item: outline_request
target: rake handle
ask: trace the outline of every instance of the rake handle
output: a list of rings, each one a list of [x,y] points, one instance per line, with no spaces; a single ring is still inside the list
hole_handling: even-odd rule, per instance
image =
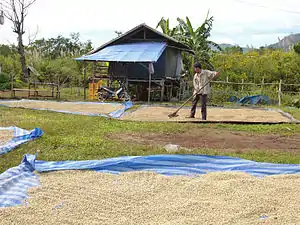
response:
[[[178,114],[176,113],[179,112],[179,110],[183,108],[190,100],[200,93],[200,91],[204,89],[214,78],[214,77],[212,78],[201,87],[198,91],[199,92],[197,92],[187,99],[174,113],[174,114]]]

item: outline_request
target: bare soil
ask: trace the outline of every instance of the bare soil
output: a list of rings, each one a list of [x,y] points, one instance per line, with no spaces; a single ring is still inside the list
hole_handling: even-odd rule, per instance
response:
[[[107,224],[122,225],[126,224],[149,225],[161,224],[168,225],[225,224],[239,225],[268,224],[276,225],[295,224],[300,224],[300,175],[272,176],[260,179],[256,178],[244,173],[211,173],[197,177],[184,177],[176,176],[168,177],[146,172],[126,173],[119,175],[114,175],[85,171],[65,171],[41,174],[41,186],[30,191],[27,205],[11,208],[0,209],[0,225],[29,223],[34,225],[47,224],[68,224],[72,225],[83,224]]]
[[[37,109],[58,110],[80,113],[85,114],[110,114],[108,113],[124,108],[122,107],[125,107],[120,104],[101,104],[97,103],[93,104],[88,104],[72,103],[64,102],[44,101],[9,101],[5,102],[1,102],[1,104],[6,105],[10,107],[18,107],[31,109],[33,108]]]
[[[179,145],[183,147],[195,149],[198,148],[203,148],[223,150],[236,150],[240,151],[257,149],[266,150],[280,150],[300,153],[300,135],[288,136],[283,136],[270,134],[268,135],[250,134],[246,132],[242,132],[225,130],[220,130],[208,128],[200,128],[198,129],[194,129],[181,133],[170,134],[152,133],[121,133],[108,135],[108,138],[110,138],[124,142],[137,143],[146,145],[163,146],[170,143]]]
[[[10,130],[0,130],[0,146],[3,146],[4,145],[11,140],[14,136],[14,132]]]
[[[242,108],[238,109],[220,108],[208,108],[207,117],[207,121],[220,121],[243,122],[291,122],[291,120],[280,113],[275,111],[270,111],[259,109]],[[176,111],[177,108],[165,107],[156,107],[142,107],[130,113],[128,113],[121,118],[123,120],[146,121],[195,121],[200,120],[201,116],[201,109],[197,108],[195,119],[187,119],[186,117],[190,115],[190,109],[184,108],[178,112],[178,117],[174,118],[169,118],[168,115]]]

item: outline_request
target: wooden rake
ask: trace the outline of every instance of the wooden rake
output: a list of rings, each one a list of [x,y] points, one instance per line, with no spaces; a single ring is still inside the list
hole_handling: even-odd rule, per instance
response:
[[[199,91],[194,94],[183,103],[175,112],[168,115],[169,118],[173,118],[178,116],[178,114],[177,113],[192,99],[204,89],[214,78],[213,76],[209,81],[204,84],[199,90]]]

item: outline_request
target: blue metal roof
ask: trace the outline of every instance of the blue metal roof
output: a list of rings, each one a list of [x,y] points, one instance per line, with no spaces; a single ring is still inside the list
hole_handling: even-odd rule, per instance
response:
[[[94,61],[117,62],[157,62],[167,45],[166,43],[158,42],[142,42],[138,43],[135,43],[115,45],[109,46],[93,54],[80,57],[74,60],[83,61]]]

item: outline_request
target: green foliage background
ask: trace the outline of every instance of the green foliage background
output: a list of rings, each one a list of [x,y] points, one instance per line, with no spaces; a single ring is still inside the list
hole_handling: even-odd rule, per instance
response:
[[[172,28],[169,26],[169,19],[162,18],[156,26],[164,33],[186,44],[195,52],[194,56],[183,52],[183,57],[185,68],[188,72],[189,80],[192,80],[193,72],[193,65],[195,61],[200,61],[205,68],[222,72],[218,80],[242,83],[268,83],[268,85],[230,85],[214,84],[212,97],[214,103],[221,103],[228,100],[230,96],[234,95],[240,97],[251,94],[265,94],[274,99],[277,99],[278,82],[281,78],[284,84],[300,84],[300,59],[299,48],[300,44],[296,44],[293,50],[288,52],[266,48],[254,49],[246,53],[238,46],[222,49],[215,43],[209,40],[213,25],[213,17],[207,15],[202,24],[198,27],[194,27],[188,16],[185,19],[177,18],[178,25]],[[68,37],[59,36],[55,38],[37,40],[26,47],[26,56],[28,65],[33,66],[38,72],[38,77],[32,77],[35,81],[59,83],[67,87],[73,86],[84,87],[82,71],[83,69],[83,64],[74,60],[74,58],[82,55],[92,50],[92,45],[91,41],[81,42],[79,33],[73,33]],[[22,73],[16,46],[0,45],[0,62],[2,66],[2,72],[0,84],[0,89],[2,90],[10,88],[9,74],[14,74],[14,82],[18,85],[22,85],[21,78]],[[284,85],[282,87],[284,104],[293,105],[299,97],[300,86]],[[88,64],[88,74],[92,73],[92,65]]]

